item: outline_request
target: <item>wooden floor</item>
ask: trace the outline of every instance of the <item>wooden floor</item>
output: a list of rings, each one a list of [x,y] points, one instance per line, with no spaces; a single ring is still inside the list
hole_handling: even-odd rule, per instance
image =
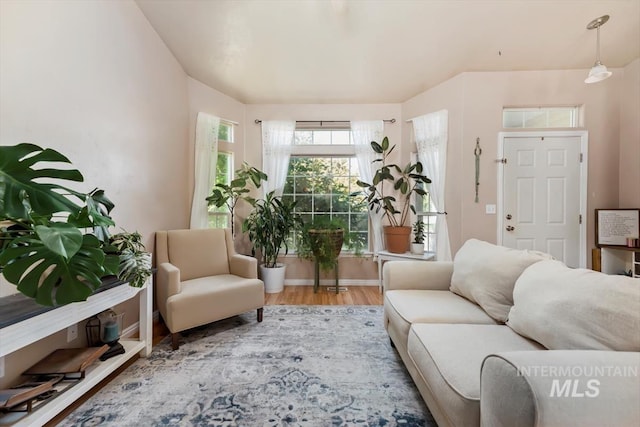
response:
[[[343,290],[336,295],[335,290],[329,292],[326,287],[320,287],[317,293],[313,293],[313,286],[286,286],[282,292],[274,294],[265,294],[265,304],[268,305],[382,305],[382,295],[377,286],[346,286],[346,291]]]

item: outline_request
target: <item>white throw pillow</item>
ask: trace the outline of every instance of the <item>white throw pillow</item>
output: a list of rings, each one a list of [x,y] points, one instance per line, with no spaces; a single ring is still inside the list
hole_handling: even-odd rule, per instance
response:
[[[535,263],[545,259],[553,259],[550,255],[539,252],[514,249],[496,245],[476,239],[469,239],[459,250],[456,254],[453,262],[454,266],[450,289],[453,292],[479,305],[494,319],[501,322],[505,322],[513,302],[513,288],[517,279],[526,268]]]
[[[584,269],[572,269],[558,261],[543,261],[528,268],[518,279],[514,289],[514,305],[510,312],[507,325],[519,334],[534,340],[551,350],[570,349],[582,349],[628,351],[640,352],[640,280],[624,276],[610,275]]]

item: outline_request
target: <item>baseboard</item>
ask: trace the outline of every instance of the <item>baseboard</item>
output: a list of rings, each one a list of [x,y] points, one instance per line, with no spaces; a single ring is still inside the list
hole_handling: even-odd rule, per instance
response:
[[[369,280],[347,279],[339,279],[339,286],[379,286],[379,280]],[[284,281],[285,286],[313,286],[314,284],[313,279],[289,279]],[[321,279],[320,282],[320,286],[335,286],[335,279]]]
[[[123,338],[129,338],[139,334],[139,322],[136,322],[126,328],[122,331],[121,336]],[[157,310],[153,312],[152,316],[152,320],[153,324],[155,324],[160,321],[159,320],[159,311]]]

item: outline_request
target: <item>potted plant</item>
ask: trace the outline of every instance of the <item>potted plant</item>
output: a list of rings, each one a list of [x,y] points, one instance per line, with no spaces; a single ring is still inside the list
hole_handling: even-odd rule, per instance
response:
[[[23,143],[13,146],[0,146],[0,270],[7,281],[16,285],[19,291],[42,305],[54,306],[85,300],[102,285],[102,277],[109,275],[118,275],[121,261],[119,250],[110,244],[108,227],[116,225],[109,215],[114,205],[101,190],[95,189],[88,193],[72,190],[66,186],[70,182],[83,182],[83,177],[79,170],[55,167],[72,163],[67,158],[55,150],[42,148],[36,145]],[[151,266],[136,262],[137,268],[146,268],[149,275]],[[135,281],[134,283],[141,286],[144,282]]]
[[[245,200],[251,204],[255,203],[255,199],[249,196],[250,190],[247,185],[251,182],[256,189],[261,187],[261,182],[267,180],[267,175],[263,172],[254,167],[249,166],[245,161],[240,169],[238,169],[234,172],[235,177],[228,185],[224,183],[217,183],[212,190],[212,193],[206,199],[209,206],[214,206],[218,208],[226,206],[230,213],[231,217],[231,227],[232,235],[235,236],[235,208],[239,200]]]
[[[328,271],[336,268],[338,264],[338,258],[343,247],[349,250],[353,250],[357,255],[361,253],[362,245],[358,239],[353,238],[348,231],[348,227],[340,220],[326,215],[319,215],[314,217],[313,221],[304,224],[301,231],[298,235],[296,250],[298,257],[314,262],[315,269],[314,292],[317,292],[319,285],[319,270]]]
[[[114,235],[109,238],[109,243],[112,248],[114,253],[118,255],[119,259],[118,273],[117,275],[120,280],[128,282],[132,286],[141,288],[152,274],[152,269],[151,254],[145,250],[141,235],[137,232],[128,232],[124,231]]]
[[[253,201],[253,210],[243,222],[243,231],[248,233],[249,240],[253,243],[252,254],[256,255],[256,251],[260,251],[260,267],[261,277],[265,284],[265,292],[270,293],[281,292],[284,285],[285,265],[277,262],[282,248],[285,254],[289,253],[287,240],[292,232],[296,231],[303,225],[299,215],[294,212],[295,202],[284,202],[272,192],[267,193],[266,198]]]
[[[319,266],[323,271],[331,270],[335,265],[343,247],[359,255],[362,249],[362,245],[360,241],[352,236],[348,231],[348,227],[340,220],[335,218],[331,218],[327,215],[318,215],[310,222],[304,223],[301,232],[299,233],[296,248],[296,252],[299,257],[307,260],[318,261]]]
[[[394,253],[406,253],[409,249],[409,236],[411,232],[411,227],[407,225],[410,210],[415,214],[416,210],[412,200],[412,194],[427,195],[424,185],[432,181],[422,173],[423,167],[420,162],[408,163],[403,169],[395,164],[388,164],[388,158],[396,145],[390,146],[388,138],[384,137],[381,144],[371,141],[371,146],[375,153],[382,156],[373,162],[380,162],[381,166],[375,172],[372,183],[368,183],[358,180],[357,185],[364,189],[369,209],[378,212],[382,210],[389,225],[384,227],[387,250]],[[389,188],[385,188],[385,182],[392,186],[393,193]]]
[[[411,253],[418,255],[424,255],[424,239],[425,235],[424,230],[424,222],[419,218],[413,225],[413,240],[411,246]]]

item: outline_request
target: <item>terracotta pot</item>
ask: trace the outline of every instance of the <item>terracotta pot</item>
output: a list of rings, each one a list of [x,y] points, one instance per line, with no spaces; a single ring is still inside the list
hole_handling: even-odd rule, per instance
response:
[[[394,253],[405,253],[409,251],[411,227],[407,226],[385,226],[384,230],[386,246],[387,251]]]

